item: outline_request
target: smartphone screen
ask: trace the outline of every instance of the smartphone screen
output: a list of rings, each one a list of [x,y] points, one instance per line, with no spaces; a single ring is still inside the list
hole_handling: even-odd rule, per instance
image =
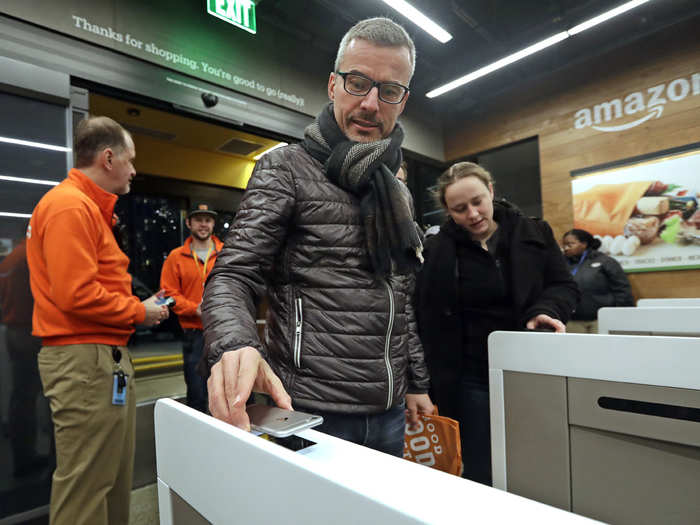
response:
[[[274,437],[281,438],[287,437],[302,431],[320,425],[324,419],[320,416],[297,411],[289,411],[277,407],[259,404],[253,404],[246,408],[250,421],[252,430],[264,433]]]
[[[171,297],[163,296],[157,298],[156,303],[158,305],[172,306],[175,302],[175,300]]]

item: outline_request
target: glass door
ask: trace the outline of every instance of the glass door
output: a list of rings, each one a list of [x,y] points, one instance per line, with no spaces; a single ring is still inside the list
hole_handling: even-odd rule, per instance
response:
[[[51,474],[55,463],[52,424],[47,402],[42,394],[36,359],[41,341],[31,335],[31,319],[33,303],[29,285],[29,274],[26,261],[25,232],[32,210],[42,196],[65,177],[71,162],[71,121],[68,105],[41,100],[36,86],[29,90],[5,85],[0,88],[0,428],[0,521],[9,515],[27,519],[36,514],[45,514],[49,499]]]

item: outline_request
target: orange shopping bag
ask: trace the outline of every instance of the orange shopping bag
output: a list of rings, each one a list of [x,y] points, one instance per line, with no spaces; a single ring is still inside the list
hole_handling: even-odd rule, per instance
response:
[[[458,421],[447,417],[436,415],[419,415],[419,422],[416,430],[411,430],[406,426],[404,446],[404,459],[437,469],[455,475],[461,475],[462,469],[461,447],[459,427]]]

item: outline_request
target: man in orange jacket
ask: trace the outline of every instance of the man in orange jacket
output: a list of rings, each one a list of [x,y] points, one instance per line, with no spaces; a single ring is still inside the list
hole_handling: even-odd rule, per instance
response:
[[[178,315],[180,324],[184,332],[183,351],[185,380],[187,387],[187,405],[206,413],[208,396],[206,382],[196,369],[202,355],[204,342],[201,315],[201,304],[205,282],[215,263],[218,254],[224,245],[213,233],[217,214],[207,203],[198,203],[190,211],[185,222],[191,233],[183,246],[173,249],[163,264],[161,276],[161,286],[166,295],[176,300],[172,310]]]
[[[42,338],[42,348],[37,359],[45,396],[49,399],[54,426],[57,462],[52,481],[50,519],[52,525],[103,524],[128,524],[133,471],[135,415],[134,371],[126,345],[135,325],[154,326],[168,316],[168,309],[153,296],[142,302],[131,291],[131,276],[126,272],[130,260],[119,248],[112,232],[113,211],[118,195],[128,193],[135,171],[133,165],[135,150],[131,137],[118,123],[106,117],[95,117],[79,122],[74,140],[75,166],[64,181],[46,193],[34,209],[27,232],[27,257],[34,300],[33,334]]]

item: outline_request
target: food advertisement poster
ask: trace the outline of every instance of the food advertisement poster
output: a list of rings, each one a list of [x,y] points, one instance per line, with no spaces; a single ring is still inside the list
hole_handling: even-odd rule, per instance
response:
[[[572,188],[574,216],[574,228],[586,230],[603,241],[600,250],[616,258],[626,272],[641,272],[700,268],[700,211],[697,204],[700,199],[700,143],[690,146],[617,163],[612,166],[573,171]]]

